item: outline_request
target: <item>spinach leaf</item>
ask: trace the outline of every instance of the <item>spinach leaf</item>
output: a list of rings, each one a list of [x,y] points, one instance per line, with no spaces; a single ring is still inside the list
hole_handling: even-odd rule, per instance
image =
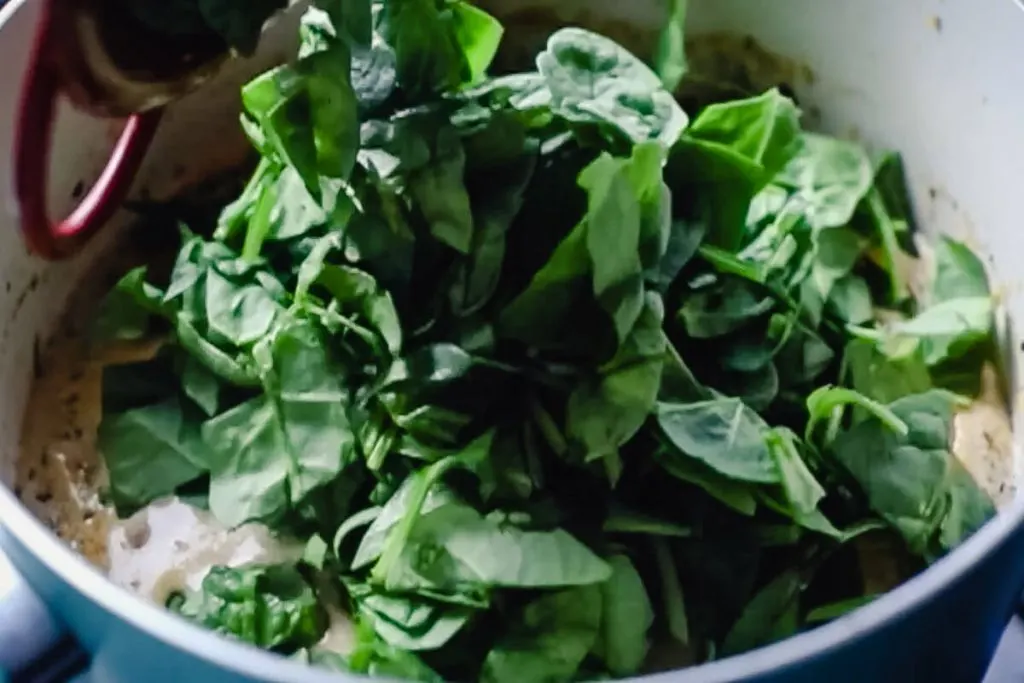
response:
[[[293,565],[253,565],[237,568],[214,566],[203,580],[201,590],[187,593],[173,608],[177,613],[208,628],[258,646],[287,653],[313,645],[319,641],[327,629],[327,616],[312,587]]]
[[[163,401],[117,413],[108,413],[101,424],[97,436],[97,444],[107,466],[111,499],[121,512],[125,512],[137,509],[161,497],[171,494],[181,486],[197,479],[210,468],[206,449],[200,435],[200,423],[196,416],[187,412],[181,400],[174,397]]]
[[[436,650],[443,647],[464,628],[475,610],[465,607],[445,605],[425,599],[392,595],[375,591],[371,586],[349,584],[349,595],[355,602],[358,615],[364,619],[385,642],[392,646],[411,652]]]
[[[506,307],[499,320],[500,330],[506,335],[544,347],[548,337],[565,341],[564,327],[578,324],[581,315],[594,316],[595,306],[605,312],[620,344],[635,325],[644,305],[643,276],[645,268],[656,266],[668,245],[668,224],[662,206],[665,196],[660,178],[660,154],[654,145],[637,145],[629,159],[620,159],[604,154],[585,168],[579,177],[579,184],[588,193],[587,215],[559,245],[545,265],[533,277],[527,288]],[[594,324],[588,320],[577,328],[581,331]]]
[[[667,248],[669,225],[665,204],[667,191],[660,178],[661,157],[655,145],[643,144],[635,147],[629,161],[615,162],[609,155],[603,155],[580,173],[579,182],[588,195],[586,240],[590,261],[594,293],[600,305],[612,318],[620,344],[636,323],[642,304],[642,273],[659,263]],[[638,262],[626,257],[626,253],[637,256]]]
[[[458,0],[391,0],[377,3],[376,32],[395,50],[399,85],[411,97],[421,97],[457,88],[461,85],[478,80],[485,72],[496,52],[502,33],[501,25],[481,10]]]
[[[739,398],[721,398],[686,404],[658,403],[657,420],[663,434],[679,451],[706,464],[716,471],[737,480],[755,483],[778,483],[779,475],[768,442],[768,427],[761,418]]]
[[[987,297],[990,293],[988,277],[983,263],[973,251],[963,243],[946,236],[940,236],[934,246],[935,271],[930,292],[932,302],[942,302],[962,298]]]
[[[794,570],[787,570],[766,585],[749,603],[726,637],[723,646],[723,654],[728,655],[746,651],[792,635],[797,631],[799,599],[804,586],[801,573]]]
[[[705,108],[688,129],[680,142],[685,150],[689,144],[700,150],[709,158],[728,162],[734,168],[743,169],[749,177],[759,180],[758,189],[790,163],[798,163],[792,157],[800,151],[798,111],[792,100],[773,89],[759,96],[737,101],[713,104]],[[709,179],[715,180],[715,170],[722,167],[712,165]]]
[[[125,276],[117,286],[118,299],[108,299],[108,304],[127,305],[126,296],[134,301],[134,306],[154,316],[170,321],[176,342],[215,375],[237,386],[253,386],[258,384],[257,372],[248,347],[267,334],[284,311],[285,288],[259,264],[249,264],[219,243],[207,243],[197,236],[185,232],[182,246],[172,270],[166,293],[145,281],[145,269],[136,269]]]
[[[595,645],[600,633],[602,618],[602,594],[599,588],[591,586],[561,591],[540,597],[526,605],[518,619],[512,622],[493,649],[488,653],[479,680],[491,683],[501,683],[525,680],[569,680]]]
[[[356,629],[356,642],[352,651],[344,656],[329,652],[321,653],[319,661],[315,655],[311,658],[314,663],[318,663],[338,671],[349,671],[376,677],[418,681],[425,683],[443,683],[444,679],[423,662],[417,655],[389,644],[379,637],[368,624],[357,622]]]
[[[499,289],[506,258],[508,232],[523,203],[526,191],[536,166],[536,156],[526,153],[515,160],[484,172],[480,180],[491,187],[471,195],[474,231],[471,248],[467,257],[456,265],[449,297],[453,314],[459,317],[468,317],[478,312],[489,304]]]
[[[96,344],[118,340],[137,340],[143,338],[152,332],[151,318],[171,315],[170,308],[163,303],[163,293],[156,287],[146,281],[147,267],[141,266],[131,270],[122,277],[115,286],[104,298],[90,329],[90,340]]]
[[[603,610],[600,634],[594,650],[612,675],[623,676],[633,674],[640,670],[648,651],[648,632],[654,622],[654,612],[642,578],[628,557],[617,554],[608,560],[612,568],[612,577],[601,586]]]
[[[765,293],[758,291],[748,283],[737,278],[725,278],[716,284],[699,289],[686,299],[679,313],[688,334],[694,338],[705,339],[723,336],[736,331],[754,319],[766,314],[774,308],[776,302]]]
[[[742,245],[744,225],[753,201],[798,150],[799,133],[798,112],[794,104],[775,89],[756,97],[707,106],[673,147],[669,160],[668,180],[674,193],[688,198],[709,228],[709,241],[718,246],[736,248]]]
[[[284,325],[255,349],[266,394],[250,400],[206,422],[202,428],[203,439],[208,446],[211,475],[210,504],[215,515],[226,524],[235,525],[251,520],[271,520],[294,508],[313,491],[335,479],[346,465],[354,459],[354,437],[344,408],[348,399],[325,348],[322,334],[311,322],[296,320]]]
[[[914,349],[908,356],[896,357],[883,353],[872,340],[854,339],[847,345],[845,353],[845,364],[849,370],[852,387],[861,394],[884,404],[906,396],[925,392],[932,387],[932,381],[919,349]]]
[[[850,228],[839,227],[822,230],[818,233],[815,240],[815,258],[811,272],[811,279],[825,301],[830,298],[837,283],[850,274],[861,258],[864,247],[863,241]],[[869,313],[866,319],[873,317]]]
[[[881,264],[886,271],[889,279],[888,304],[904,302],[911,294],[900,263],[902,254],[901,241],[906,239],[908,233],[915,225],[908,195],[906,180],[901,157],[896,153],[888,152],[883,154],[877,166],[874,186],[866,198],[864,212],[868,218],[868,224],[874,233],[879,246]]]
[[[850,275],[845,275],[833,282],[829,294],[828,304],[830,309],[840,319],[852,325],[862,325],[871,321],[874,316],[870,289],[864,279],[858,276]]]
[[[878,418],[863,421],[840,435],[833,446],[836,458],[860,484],[872,508],[901,534],[913,551],[933,557],[950,549],[994,514],[993,506],[952,453],[952,421],[959,399],[946,391],[932,390],[927,392],[903,397],[889,404],[888,410],[907,426],[907,431],[901,434],[883,425]]]
[[[531,531],[500,524],[492,518],[484,517],[464,504],[453,502],[424,515],[409,526],[409,532],[402,536],[403,526],[390,531],[385,550],[372,571],[390,590],[414,590],[431,587],[448,592],[459,592],[469,587],[551,588],[599,583],[610,578],[610,567],[591,551],[563,530]],[[401,549],[392,562],[386,553],[389,543]]]
[[[806,428],[805,437],[810,438],[818,424],[833,417],[836,413],[848,405],[855,406],[865,411],[885,425],[886,429],[903,436],[907,436],[909,428],[901,418],[888,407],[847,388],[828,386],[823,386],[814,391],[807,399],[807,407],[810,416]]]
[[[709,465],[676,449],[672,448],[656,451],[653,457],[659,466],[672,476],[696,486],[725,505],[739,513],[748,516],[754,516],[758,503],[754,487],[749,484],[720,473]]]
[[[218,413],[222,400],[223,386],[219,378],[203,364],[193,356],[187,354],[182,362],[181,379],[182,390],[203,412],[206,417],[212,417]]]
[[[779,472],[780,482],[787,501],[794,514],[795,521],[805,520],[815,515],[819,504],[826,494],[825,490],[816,479],[808,466],[797,436],[784,428],[776,428],[768,439]]]
[[[476,417],[487,412],[499,399],[494,392],[516,379],[514,369],[499,365],[468,353],[452,343],[424,346],[394,361],[376,388],[376,395],[394,423],[422,443],[448,447],[460,445],[464,436]]]
[[[434,237],[461,253],[467,254],[472,246],[474,230],[470,200],[463,181],[465,162],[465,151],[453,128],[445,127],[438,130],[431,146],[431,162],[410,174],[408,185]]]
[[[357,103],[350,81],[351,50],[328,14],[314,6],[303,14],[299,58],[294,64],[277,67],[256,78],[244,87],[242,93],[243,104],[254,125],[247,130],[261,153],[295,169],[312,197],[324,205],[324,192],[320,177],[346,179],[354,166],[358,141]]]
[[[635,143],[656,140],[667,148],[673,144],[687,124],[687,116],[661,84],[659,77],[637,58],[609,39],[581,28],[570,27],[559,30],[548,39],[547,48],[537,58],[537,66],[550,91],[552,110],[573,124],[593,124]]]
[[[615,356],[593,379],[579,384],[569,398],[567,409],[567,435],[584,447],[588,460],[615,455],[621,447],[639,431],[653,410],[657,399],[666,352],[667,341],[661,328],[663,315],[662,304],[657,295],[648,292],[643,310],[634,328]]]
[[[916,339],[921,343],[924,360],[930,366],[962,356],[973,347],[986,341],[991,335],[993,328],[993,303],[989,296],[959,298],[944,301],[928,308],[910,320],[892,325],[889,331],[894,335]]]
[[[793,210],[799,210],[814,229],[821,229],[841,227],[850,223],[858,206],[872,186],[874,175],[871,163],[863,148],[854,143],[805,132],[801,137],[801,144],[796,155],[782,170],[774,181],[792,191]]]
[[[390,294],[381,288],[372,276],[364,271],[349,266],[326,263],[327,252],[337,243],[332,236],[327,236],[312,251],[300,267],[295,295],[296,301],[303,302],[312,288],[322,289],[332,308],[331,320],[340,322],[340,315],[347,321],[346,326],[353,331],[359,323],[370,324],[374,337],[368,341],[374,349],[393,356],[400,354],[402,342],[402,331],[396,307]]]

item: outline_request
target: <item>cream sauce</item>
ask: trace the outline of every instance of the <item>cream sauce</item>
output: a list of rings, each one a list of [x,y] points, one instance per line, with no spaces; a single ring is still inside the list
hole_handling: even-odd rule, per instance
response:
[[[175,498],[155,502],[129,518],[111,525],[107,541],[108,575],[115,583],[163,604],[172,593],[186,588],[196,590],[213,565],[240,566],[252,563],[266,563],[300,558],[301,546],[275,537],[266,527],[256,524],[248,524],[235,529],[226,528],[210,514]]]

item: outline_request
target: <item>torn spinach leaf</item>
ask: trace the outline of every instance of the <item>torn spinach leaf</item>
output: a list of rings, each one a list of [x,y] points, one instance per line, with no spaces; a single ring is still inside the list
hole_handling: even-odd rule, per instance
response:
[[[203,579],[201,590],[188,592],[173,604],[173,610],[182,616],[210,629],[239,639],[257,646],[285,653],[316,644],[327,630],[328,618],[312,587],[293,565],[253,565],[236,568],[215,565]]]
[[[777,483],[779,475],[768,444],[768,427],[759,416],[740,399],[722,398],[713,400],[686,404],[660,404],[657,409],[658,423],[665,437],[684,454],[702,461],[718,472],[736,480],[758,483]]]
[[[251,520],[271,520],[292,509],[317,488],[334,480],[345,466],[354,459],[354,436],[345,411],[348,397],[324,348],[320,331],[309,322],[298,320],[286,325],[262,343],[255,352],[266,394],[250,400],[204,423],[201,431],[209,451],[211,478],[210,506],[219,519],[233,526]]]
[[[497,644],[488,654],[479,680],[491,683],[502,683],[523,680],[569,680],[578,669],[597,641],[600,634],[602,611],[602,593],[595,587],[584,587],[554,593],[541,597],[526,605],[518,619],[511,621]]]
[[[968,534],[977,529],[994,514],[993,506],[952,452],[953,417],[961,400],[941,389],[896,399],[887,409],[907,426],[907,432],[899,433],[876,418],[861,422],[839,436],[833,446],[836,458],[853,476],[864,491],[872,508],[900,533],[913,551],[934,558],[955,546]]]
[[[180,487],[199,478],[210,468],[205,447],[201,437],[198,411],[192,411],[176,396],[163,401],[117,413],[108,413],[102,423],[97,435],[98,445],[107,466],[111,499],[120,511],[132,511],[164,496],[172,494]]]
[[[502,33],[501,25],[481,10],[459,0],[398,0],[375,3],[377,9],[375,29],[384,41],[395,50],[399,85],[410,97],[417,98],[437,94],[477,80],[485,72],[496,52]]]

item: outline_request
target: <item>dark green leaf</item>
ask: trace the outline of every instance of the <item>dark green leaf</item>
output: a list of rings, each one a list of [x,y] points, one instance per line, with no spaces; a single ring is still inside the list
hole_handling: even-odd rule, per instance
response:
[[[181,615],[206,627],[260,647],[287,652],[316,644],[327,630],[327,614],[318,602],[313,589],[293,565],[255,565],[237,568],[214,566],[206,576],[199,591],[189,593],[176,610]]]
[[[724,475],[742,481],[757,483],[778,483],[779,474],[767,441],[769,429],[762,419],[739,398],[722,398],[686,404],[660,403],[657,408],[657,418],[663,434],[681,452],[702,462]]]
[[[747,651],[794,634],[797,629],[799,598],[804,587],[801,573],[795,570],[786,570],[761,590],[747,606],[726,637],[722,647],[723,654],[729,655]]]
[[[252,399],[205,423],[202,430],[204,440],[208,445],[211,474],[210,505],[215,515],[223,522],[233,526],[249,520],[270,520],[292,509],[317,488],[333,480],[353,457],[354,438],[345,411],[347,397],[325,349],[322,335],[310,322],[294,321],[281,328],[257,349],[264,384],[268,394]]]
[[[881,425],[877,419],[865,420],[841,435],[834,445],[836,457],[858,482],[865,493],[872,508],[902,534],[911,549],[916,553],[935,555],[952,548],[994,514],[994,506],[952,453],[952,419],[959,400],[948,392],[933,390],[928,392],[904,397],[889,404],[888,409],[907,426],[907,431],[901,434]]]
[[[583,446],[589,459],[616,454],[619,448],[635,435],[653,411],[658,394],[667,346],[667,341],[661,328],[663,313],[662,304],[657,295],[648,294],[643,311],[636,325],[615,356],[596,376],[579,384],[570,396],[567,409],[567,436]]]
[[[173,492],[179,487],[198,478],[210,468],[209,457],[199,433],[200,423],[195,416],[186,416],[179,400],[173,398],[162,402],[104,416],[97,435],[97,444],[107,466],[112,500],[121,510],[134,510]]]
[[[601,630],[595,652],[604,662],[609,672],[617,676],[626,676],[637,673],[644,662],[648,651],[648,632],[654,622],[654,612],[642,578],[628,557],[617,554],[608,560],[612,570],[612,577],[601,586],[603,611],[601,623]]]
[[[378,3],[380,11],[376,18],[377,31],[396,53],[399,86],[411,96],[420,97],[453,89],[465,83],[472,82],[485,72],[496,50],[502,29],[497,22],[480,10],[459,2],[439,2],[435,0],[397,0]]]
[[[512,683],[525,680],[536,681],[555,681],[570,680],[597,641],[600,633],[602,614],[602,591],[595,586],[555,592],[538,598],[527,605],[518,619],[510,624],[496,645],[487,655],[480,677],[481,683]]]

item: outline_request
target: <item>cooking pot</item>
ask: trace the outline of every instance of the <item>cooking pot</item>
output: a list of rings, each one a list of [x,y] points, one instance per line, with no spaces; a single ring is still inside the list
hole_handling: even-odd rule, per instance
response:
[[[1012,0],[774,0],[692,0],[690,33],[698,37],[693,59],[741,65],[754,84],[786,80],[815,126],[903,152],[921,224],[963,238],[987,257],[1011,320],[1024,318],[1024,298],[1019,287],[1024,236],[1020,231],[1020,187],[1024,174],[1024,62],[1015,58],[1024,30],[1024,13]],[[315,670],[206,632],[118,589],[35,519],[8,489],[0,485],[0,547],[10,561],[0,560],[0,675],[26,681],[87,680],[95,683],[281,681],[327,682],[354,679]],[[1024,499],[1020,497],[948,557],[872,604],[818,629],[751,653],[692,669],[645,677],[646,683],[928,681],[974,683],[980,681],[1024,587]],[[21,222],[10,169],[0,165],[0,367],[0,480],[12,483],[24,408],[41,344],[54,331],[68,297],[113,244],[126,216],[115,216],[104,231],[68,260],[53,263],[29,254],[18,228]],[[295,18],[284,17],[269,29],[257,57],[232,63],[214,79],[167,110],[133,185],[132,195],[166,199],[187,183],[238,163],[248,147],[237,126],[239,85],[255,72],[288,57]],[[545,10],[543,0],[493,0],[483,3],[510,26],[516,49],[527,50],[556,23],[577,23],[610,33],[634,50],[648,49],[664,17],[663,0],[564,0]],[[102,171],[121,124],[62,109],[52,136],[48,206],[51,215],[65,215]],[[12,158],[16,108],[43,5],[35,0],[11,0],[0,11],[0,158]],[[1000,331],[1014,396],[1019,378],[1015,363],[1019,342],[1008,327]],[[1024,672],[1003,671],[991,680],[1024,680]],[[1024,644],[1024,629],[1017,623],[1006,636]],[[46,161],[46,144],[40,145],[39,162]],[[1023,461],[1014,448],[1015,472]]]

